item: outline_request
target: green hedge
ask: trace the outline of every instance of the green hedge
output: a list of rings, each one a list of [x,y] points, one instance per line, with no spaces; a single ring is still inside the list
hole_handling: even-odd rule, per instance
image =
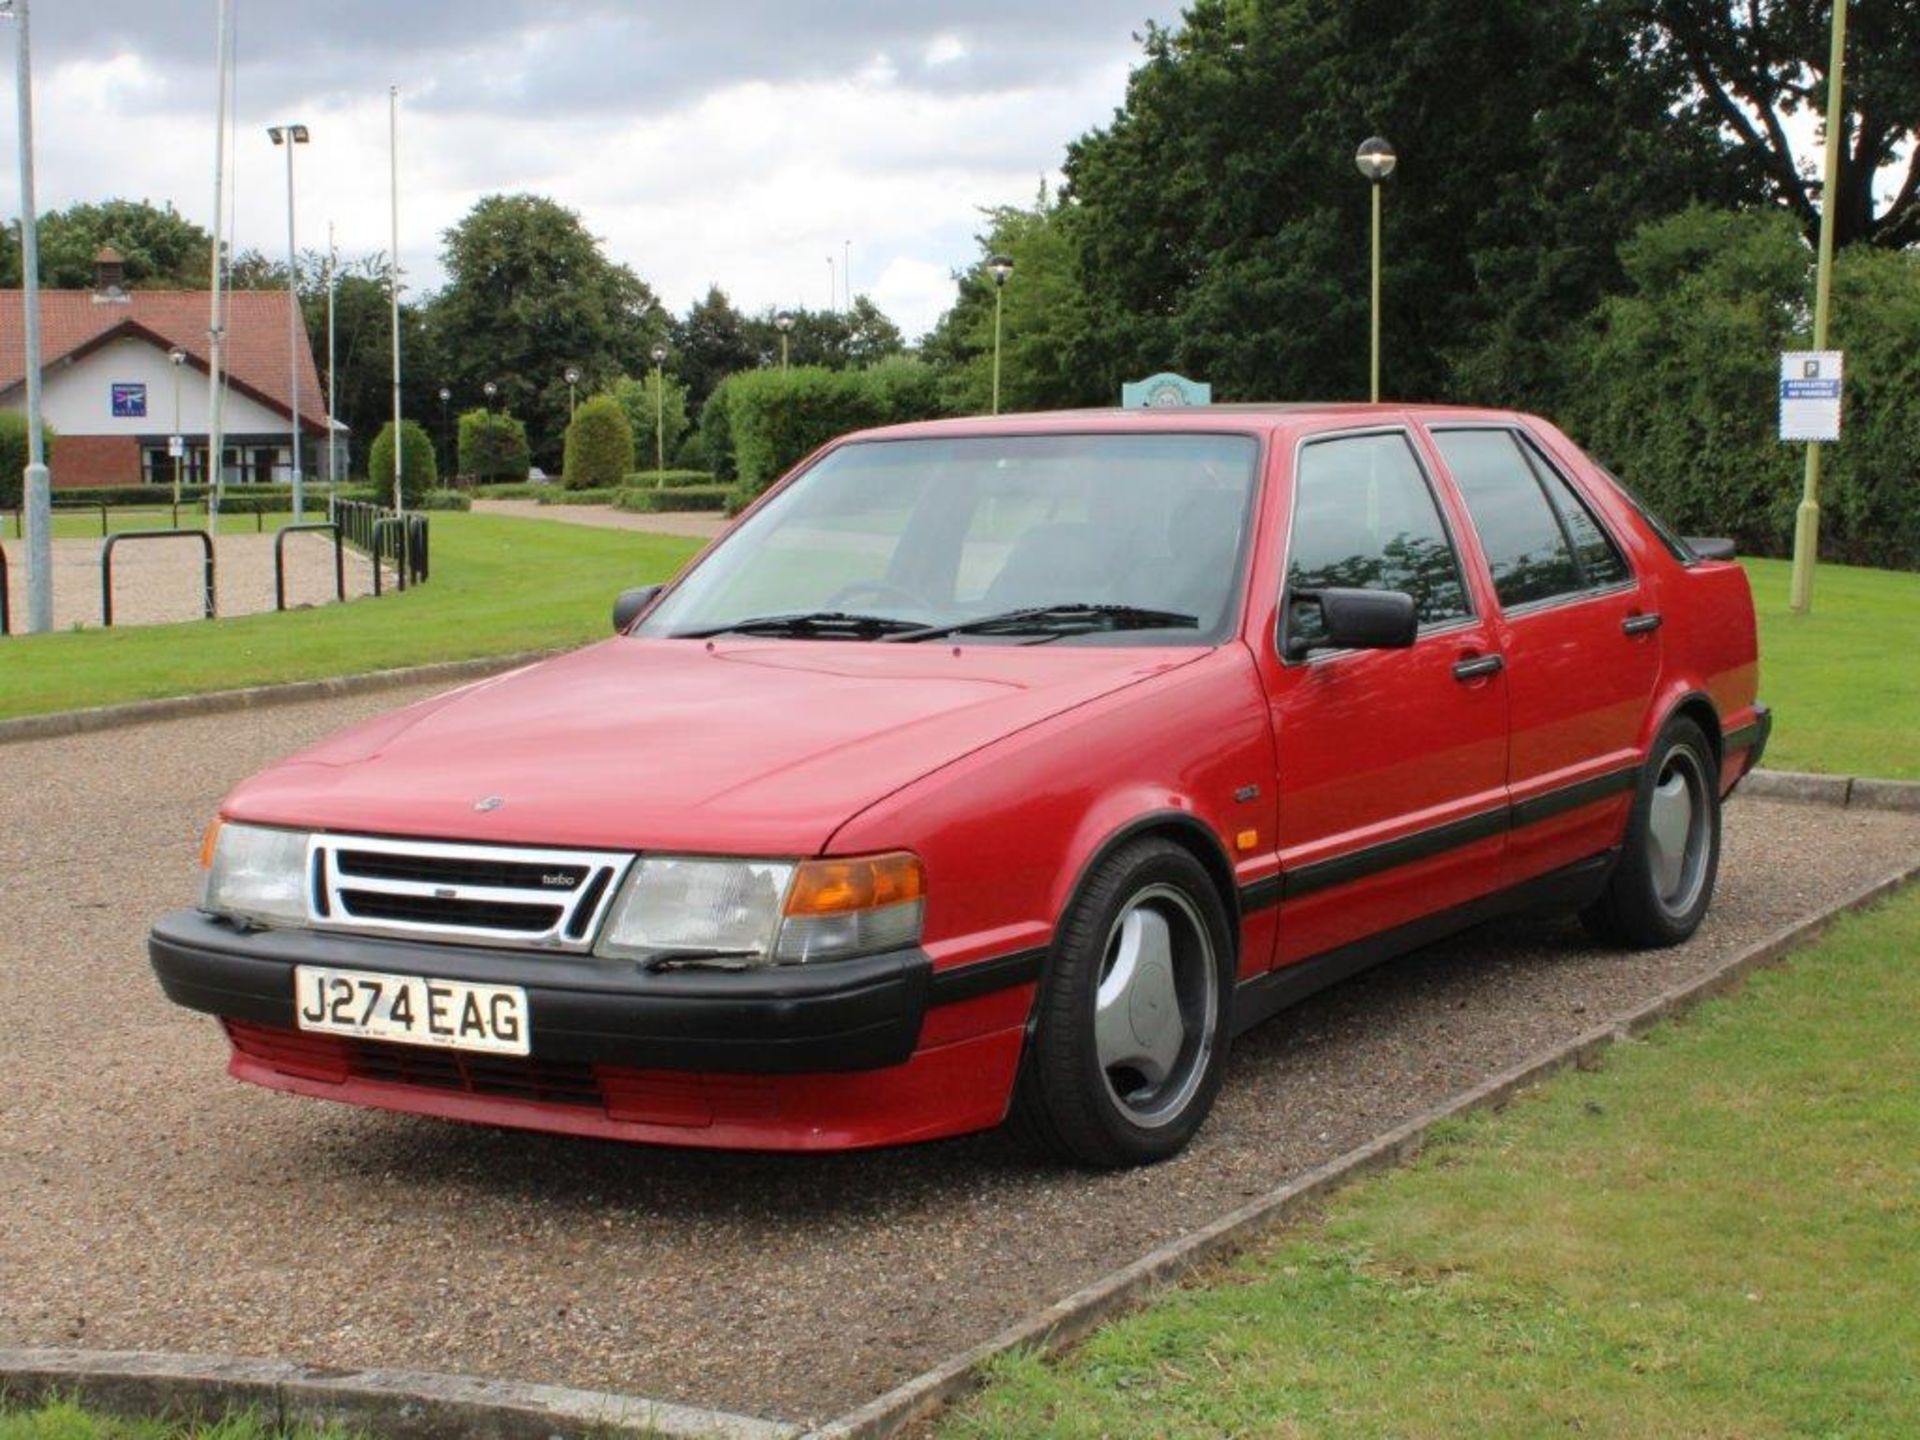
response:
[[[712,486],[721,480],[711,471],[695,469],[669,469],[664,471],[643,470],[630,473],[624,477],[624,488],[630,489],[663,487],[667,489]]]
[[[414,507],[430,491],[439,488],[438,466],[432,439],[420,422],[403,419],[401,429],[400,484],[405,503]],[[391,493],[394,471],[394,421],[388,420],[374,438],[368,453],[368,484]]]
[[[1811,292],[1811,261],[1794,221],[1782,214],[1695,209],[1643,227],[1621,251],[1629,289],[1599,306],[1570,347],[1572,384],[1559,413],[1569,431],[1684,533],[1730,535],[1747,555],[1789,553],[1806,449],[1777,440],[1778,352],[1807,348],[1806,299]],[[1883,567],[1920,569],[1920,255],[1853,247],[1837,257],[1832,344],[1848,354],[1842,440],[1825,448],[1820,549],[1827,558]]]
[[[409,509],[424,511],[443,511],[464,512],[471,509],[471,498],[464,492],[443,488],[428,491],[410,503]],[[376,488],[370,485],[340,486],[335,492],[340,500],[391,506],[391,487]]]
[[[16,411],[0,411],[0,509],[18,509],[23,501],[24,471],[29,459],[29,431],[25,415]],[[51,466],[53,449],[57,439],[53,428],[42,423],[42,441],[47,462]]]
[[[570,489],[548,486],[537,498],[539,505],[603,505],[612,503],[623,487],[616,485],[609,485],[590,488]]]
[[[524,424],[511,415],[491,413],[484,409],[474,409],[460,414],[457,424],[457,469],[463,478],[479,482],[498,481],[525,482],[531,465],[531,453]]]
[[[563,485],[576,492],[616,488],[635,463],[634,434],[623,405],[611,395],[598,395],[579,405],[566,432],[563,467]]]
[[[756,495],[819,446],[849,431],[931,417],[941,413],[934,371],[918,361],[898,357],[865,370],[835,371],[819,367],[738,372],[722,383],[724,423],[731,436],[734,467],[741,489]]]
[[[562,489],[558,481],[532,482],[523,480],[516,482],[492,482],[476,484],[464,488],[465,492],[477,499],[541,500]]]
[[[621,491],[613,501],[615,507],[625,511],[645,513],[696,511],[730,512],[734,507],[730,503],[735,493],[735,487],[721,483],[699,486],[683,486],[676,488],[632,488]]]

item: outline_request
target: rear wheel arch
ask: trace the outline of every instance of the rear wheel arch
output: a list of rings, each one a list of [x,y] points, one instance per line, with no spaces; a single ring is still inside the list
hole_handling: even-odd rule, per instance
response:
[[[1688,692],[1662,715],[1649,736],[1649,745],[1656,741],[1673,719],[1680,717],[1691,719],[1701,729],[1713,751],[1713,760],[1717,771],[1724,758],[1725,743],[1723,729],[1717,708],[1705,693],[1697,690]]]

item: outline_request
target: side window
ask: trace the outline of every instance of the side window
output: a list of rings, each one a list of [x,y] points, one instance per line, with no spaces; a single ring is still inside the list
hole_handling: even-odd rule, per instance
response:
[[[1579,565],[1565,530],[1511,431],[1495,430],[1435,430],[1433,437],[1459,487],[1488,562],[1496,593],[1503,608],[1511,608],[1583,590]]]
[[[1405,434],[1393,433],[1309,441],[1300,451],[1288,556],[1287,586],[1290,594],[1331,587],[1402,591],[1412,596],[1422,626],[1468,617],[1471,613],[1459,561],[1428,483]],[[1312,643],[1324,634],[1317,606],[1288,606],[1289,639]]]
[[[1558,513],[1578,559],[1586,587],[1592,589],[1608,587],[1632,579],[1632,573],[1619,549],[1586,502],[1569,483],[1533,446],[1522,442],[1523,451]]]

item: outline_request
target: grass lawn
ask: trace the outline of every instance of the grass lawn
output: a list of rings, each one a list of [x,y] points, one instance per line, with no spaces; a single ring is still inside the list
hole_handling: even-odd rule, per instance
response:
[[[1130,1436],[1887,1436],[1920,1434],[1920,1089],[1920,964],[1920,889],[1841,923],[1820,946],[1754,978],[1747,990],[1613,1051],[1600,1071],[1566,1073],[1502,1111],[1456,1121],[1410,1168],[1364,1181],[1333,1199],[1323,1220],[1281,1236],[1097,1334],[1057,1364],[1022,1356],[999,1366],[994,1384],[942,1424],[943,1437]]]
[[[1823,564],[1815,571],[1812,610],[1795,616],[1787,606],[1790,566],[1786,561],[1746,561],[1760,623],[1762,660],[1760,695],[1774,707],[1775,729],[1764,761],[1770,767],[1895,778],[1920,779],[1920,575]]]
[[[236,1415],[216,1424],[204,1425],[158,1420],[126,1420],[93,1414],[67,1402],[56,1402],[28,1409],[11,1409],[0,1406],[0,1440],[349,1440],[349,1432],[332,1429],[282,1431],[250,1415]]]
[[[699,549],[699,541],[516,518],[437,513],[432,516],[432,580],[405,593],[285,614],[267,613],[217,621],[0,639],[0,717],[566,645],[606,635],[612,598],[623,588],[666,578]]]

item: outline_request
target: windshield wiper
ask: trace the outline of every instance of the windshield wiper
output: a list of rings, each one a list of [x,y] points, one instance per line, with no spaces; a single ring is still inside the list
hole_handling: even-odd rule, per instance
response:
[[[1199,628],[1196,615],[1125,604],[1069,603],[1033,606],[939,626],[915,627],[883,636],[882,643],[908,643],[970,633],[980,634],[1063,633],[1075,630],[1085,633],[1098,630]]]
[[[893,617],[835,611],[815,611],[750,617],[714,626],[676,632],[672,638],[709,638],[727,634],[819,636],[829,638],[875,639],[897,632],[909,632],[922,628],[914,622]]]

